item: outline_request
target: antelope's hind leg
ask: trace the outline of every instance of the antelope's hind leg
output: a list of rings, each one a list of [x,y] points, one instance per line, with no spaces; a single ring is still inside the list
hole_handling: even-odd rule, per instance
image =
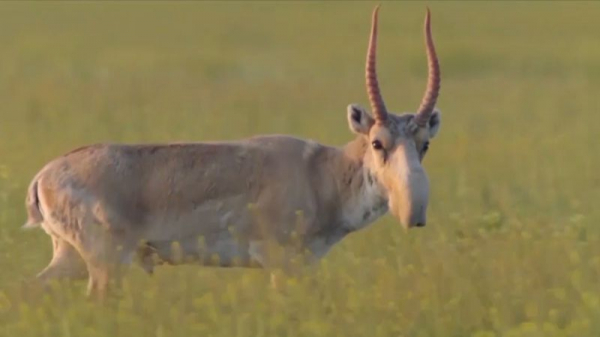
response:
[[[110,283],[114,281],[116,288],[120,288],[122,278],[127,267],[131,264],[136,253],[136,242],[130,239],[123,233],[117,233],[105,228],[111,228],[105,226],[94,224],[90,224],[74,244],[85,261],[89,277],[87,293],[89,297],[94,297],[101,300],[105,298],[109,290]]]
[[[88,276],[85,262],[75,248],[69,243],[63,239],[55,235],[51,235],[53,246],[53,256],[48,266],[39,273],[38,273],[36,277],[42,284],[47,285],[54,280],[59,280],[63,279],[70,280],[75,280],[84,279]]]
[[[126,271],[131,264],[136,251],[127,246],[110,244],[105,252],[90,255],[86,260],[89,275],[88,288],[88,296],[103,299],[107,294],[112,281],[116,289],[120,289],[122,284],[122,280]]]

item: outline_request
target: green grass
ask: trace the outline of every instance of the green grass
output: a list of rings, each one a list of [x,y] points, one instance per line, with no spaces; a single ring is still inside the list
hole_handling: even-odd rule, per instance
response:
[[[340,145],[352,138],[346,123],[345,106],[353,101],[366,105],[363,68],[372,3],[99,3],[0,3],[0,271],[0,335],[5,336],[495,336],[600,336],[600,209],[600,154],[598,144],[600,93],[600,5],[591,2],[429,3],[443,76],[440,106],[444,124],[425,161],[432,185],[428,227],[406,233],[390,215],[365,230],[348,237],[302,280],[290,280],[288,293],[274,293],[268,286],[268,277],[260,271],[191,267],[161,267],[153,278],[134,267],[128,275],[122,295],[101,307],[83,298],[85,284],[62,285],[53,295],[27,291],[20,283],[44,268],[51,256],[50,240],[43,231],[20,231],[25,219],[24,200],[27,183],[45,162],[73,148],[93,142],[143,142],[233,139],[264,133],[287,133]],[[419,104],[427,76],[421,27],[426,3],[384,3],[380,15],[379,74],[387,106],[396,111],[413,111]]]

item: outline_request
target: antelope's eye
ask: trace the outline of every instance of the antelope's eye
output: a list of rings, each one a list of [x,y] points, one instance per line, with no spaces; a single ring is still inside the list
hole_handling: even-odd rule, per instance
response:
[[[374,140],[373,142],[372,140],[372,145],[375,150],[379,150],[383,149],[383,147],[380,141],[378,140]]]

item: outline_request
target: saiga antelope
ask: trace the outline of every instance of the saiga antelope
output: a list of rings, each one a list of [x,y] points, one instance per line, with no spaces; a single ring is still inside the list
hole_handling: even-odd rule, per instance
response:
[[[430,30],[430,13],[427,9],[424,26],[429,78],[424,96],[417,113],[393,114],[386,109],[378,84],[376,72],[376,52],[378,7],[372,13],[372,24],[366,61],[366,86],[372,113],[354,103],[347,107],[347,118],[350,129],[357,137],[340,148],[285,135],[264,135],[238,141],[148,145],[99,144],[79,148],[51,161],[34,178],[27,192],[26,207],[28,214],[27,228],[41,226],[53,240],[53,256],[51,262],[37,277],[44,282],[52,279],[88,276],[88,294],[104,295],[111,279],[117,279],[119,267],[129,265],[137,255],[153,251],[164,261],[175,263],[171,255],[171,244],[178,242],[185,257],[216,256],[218,265],[229,266],[237,262],[243,265],[273,266],[265,248],[270,239],[291,250],[292,255],[307,252],[317,260],[345,236],[370,224],[389,210],[406,228],[425,226],[430,183],[421,163],[430,142],[440,128],[440,113],[434,109],[440,88],[440,70]],[[154,264],[141,255],[142,266],[150,273]],[[293,235],[297,244],[291,245]],[[211,264],[204,259],[200,264]]]

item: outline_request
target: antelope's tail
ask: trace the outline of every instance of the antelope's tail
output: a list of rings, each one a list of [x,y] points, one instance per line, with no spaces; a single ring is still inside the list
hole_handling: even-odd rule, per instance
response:
[[[26,223],[21,227],[24,229],[29,229],[38,228],[44,219],[42,214],[40,210],[40,206],[38,194],[38,178],[36,177],[32,182],[29,187],[27,193],[25,204],[28,218]]]

